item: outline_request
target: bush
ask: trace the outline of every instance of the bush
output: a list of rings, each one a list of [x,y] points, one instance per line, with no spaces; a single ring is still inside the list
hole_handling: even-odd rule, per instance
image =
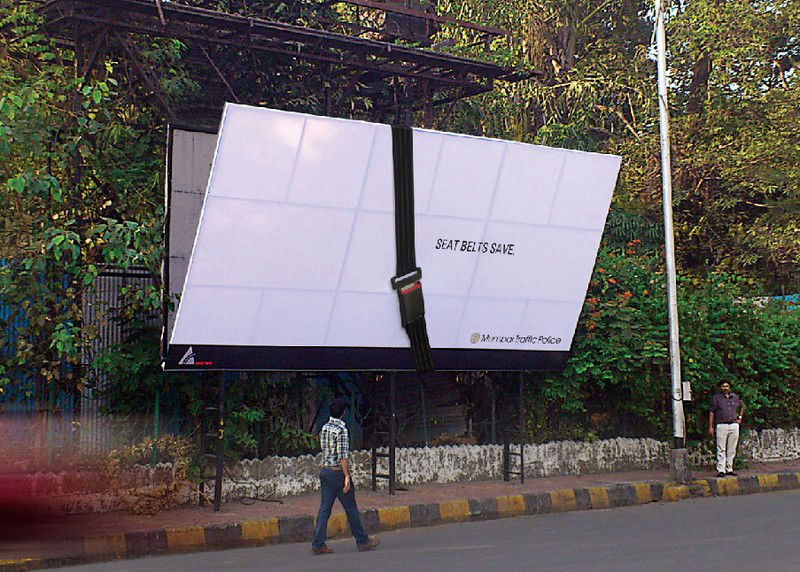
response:
[[[102,473],[111,491],[123,501],[126,510],[134,514],[146,514],[150,515],[179,506],[185,501],[185,491],[187,487],[198,491],[194,483],[201,479],[200,470],[197,464],[197,452],[191,440],[187,437],[166,435],[154,440],[148,437],[137,443],[109,452],[102,464]],[[129,488],[131,484],[127,474],[137,466],[149,463],[154,451],[163,462],[170,463],[170,470],[166,482],[155,483],[142,487]]]
[[[529,430],[535,440],[559,438],[586,438],[623,435],[668,437],[671,433],[671,403],[665,275],[660,255],[639,253],[636,240],[623,249],[601,248],[573,343],[571,357],[563,373],[543,375],[540,382],[529,390]],[[751,428],[789,426],[800,423],[800,403],[797,398],[800,379],[800,313],[781,302],[755,303],[752,287],[742,279],[726,274],[711,274],[705,278],[679,277],[678,291],[683,381],[691,381],[694,401],[686,407],[688,437],[701,437],[707,425],[708,401],[722,379],[728,379],[747,407],[746,419]]]

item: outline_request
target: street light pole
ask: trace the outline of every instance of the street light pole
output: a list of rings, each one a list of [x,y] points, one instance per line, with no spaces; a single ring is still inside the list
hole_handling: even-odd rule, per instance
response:
[[[675,257],[674,252],[674,242],[669,125],[668,98],[666,71],[666,44],[663,5],[662,0],[655,0],[658,85],[658,91],[660,126],[660,139],[662,170],[662,185],[665,247],[667,274],[667,291],[669,326],[669,340],[673,420],[673,448],[671,452],[671,464],[672,476],[676,481],[685,482],[689,479],[688,460],[685,438],[685,424],[681,378],[681,374]]]

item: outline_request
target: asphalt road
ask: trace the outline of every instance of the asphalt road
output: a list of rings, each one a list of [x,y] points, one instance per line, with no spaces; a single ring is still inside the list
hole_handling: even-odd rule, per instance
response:
[[[625,571],[663,571],[677,572],[698,570],[751,571],[800,571],[800,490],[734,497],[699,499],[604,510],[533,516],[401,530],[380,535],[382,545],[374,552],[358,553],[353,540],[341,540],[328,543],[337,553],[323,556],[311,556],[309,545],[292,544],[148,558],[68,568],[77,572],[104,571],[188,570],[192,572],[254,570],[357,570],[387,572],[397,570],[427,570],[442,572],[450,570]]]

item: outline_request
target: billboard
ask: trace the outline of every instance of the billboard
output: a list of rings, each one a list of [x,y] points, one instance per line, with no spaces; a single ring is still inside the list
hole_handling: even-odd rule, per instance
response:
[[[217,133],[170,126],[167,137],[164,249],[165,255],[162,271],[162,281],[164,290],[162,346],[162,359],[165,355],[174,324],[177,307],[184,284],[207,187],[217,139]]]
[[[391,126],[230,104],[226,105],[179,306],[165,350],[165,368],[173,370],[414,370],[408,339],[400,323],[397,296],[389,281],[395,273],[395,225]],[[416,261],[422,269],[427,327],[434,363],[438,370],[556,370],[564,367],[595,259],[620,164],[620,157],[419,129],[413,129],[413,167]]]

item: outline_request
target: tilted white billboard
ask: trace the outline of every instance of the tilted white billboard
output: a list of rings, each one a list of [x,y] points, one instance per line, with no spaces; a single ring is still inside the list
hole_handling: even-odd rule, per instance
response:
[[[395,272],[394,188],[391,126],[228,104],[225,110],[196,238],[165,360],[166,369],[357,370],[413,370],[408,337],[400,323],[397,295],[389,283]],[[620,164],[620,157],[419,129],[413,129],[413,170],[417,263],[422,269],[427,327],[435,368],[442,370],[556,370],[564,367],[593,267]]]

